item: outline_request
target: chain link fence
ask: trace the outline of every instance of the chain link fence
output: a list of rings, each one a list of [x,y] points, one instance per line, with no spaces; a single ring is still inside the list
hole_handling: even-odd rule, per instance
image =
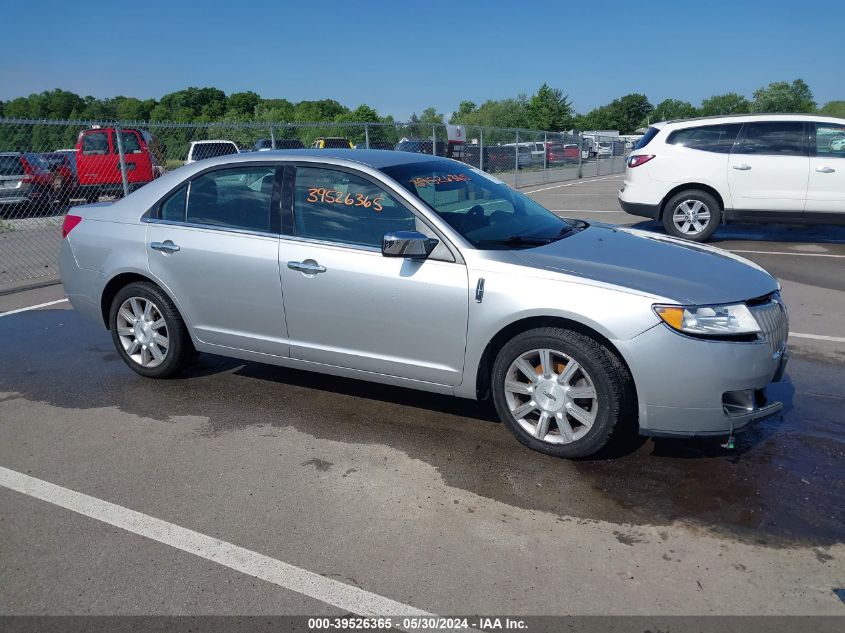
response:
[[[128,194],[152,180],[187,163],[219,155],[276,149],[317,148],[347,148],[406,151],[449,157],[496,175],[515,189],[624,172],[626,148],[618,138],[517,129],[414,123],[322,123],[224,122],[202,123],[0,120],[0,292],[56,280],[58,275],[57,258],[63,217],[71,206],[115,199]]]

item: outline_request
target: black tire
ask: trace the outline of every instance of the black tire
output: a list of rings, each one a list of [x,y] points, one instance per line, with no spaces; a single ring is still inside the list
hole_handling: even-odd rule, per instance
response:
[[[150,282],[133,282],[119,290],[112,301],[109,312],[109,325],[113,342],[119,356],[136,373],[149,378],[166,378],[176,375],[194,361],[197,355],[186,326],[177,309],[168,296],[157,286]],[[163,361],[155,367],[144,367],[138,362],[130,357],[121,340],[117,325],[118,312],[122,304],[133,296],[152,302],[165,322],[168,341],[168,348]]]
[[[501,349],[494,362],[491,380],[493,400],[499,418],[523,445],[545,454],[565,458],[578,458],[594,454],[606,445],[620,422],[631,410],[631,381],[626,368],[613,354],[597,341],[580,333],[557,327],[545,327],[527,331],[516,336]],[[536,438],[520,425],[511,412],[506,399],[504,385],[510,365],[521,355],[534,349],[550,349],[563,353],[583,367],[592,379],[598,410],[593,423],[585,435],[569,443],[555,444]]]
[[[715,197],[706,191],[694,189],[688,189],[678,193],[669,200],[664,207],[662,220],[664,228],[669,235],[683,239],[699,242],[704,242],[710,239],[718,228],[721,220],[722,209]],[[702,231],[684,232],[677,226],[674,219],[676,210],[681,205],[688,201],[694,203],[699,202],[703,205],[702,209],[706,209],[709,218]],[[701,209],[696,212],[701,213]]]

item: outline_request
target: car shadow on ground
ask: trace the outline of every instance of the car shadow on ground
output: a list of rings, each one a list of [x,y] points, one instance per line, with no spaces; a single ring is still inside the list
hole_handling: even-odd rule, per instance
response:
[[[768,224],[730,224],[720,226],[708,242],[712,244],[727,241],[746,241],[792,243],[835,244],[845,244],[845,226],[831,225],[790,225]],[[647,220],[630,226],[632,228],[662,233],[666,232],[660,221]]]
[[[354,455],[372,446],[388,448],[433,466],[446,484],[514,507],[552,513],[564,520],[605,520],[621,524],[664,524],[680,519],[739,537],[778,546],[799,541],[824,545],[845,541],[841,473],[845,458],[841,412],[845,401],[837,390],[845,376],[843,368],[804,358],[793,358],[787,371],[794,378],[776,386],[770,395],[788,403],[782,418],[770,418],[737,439],[737,449],[729,451],[700,440],[648,440],[632,436],[620,449],[578,461],[554,458],[525,449],[497,422],[493,411],[473,401],[202,354],[190,370],[174,380],[148,380],[136,375],[118,359],[108,333],[69,310],[39,310],[0,319],[0,338],[4,343],[4,369],[0,374],[0,391],[10,394],[4,399],[45,403],[60,409],[113,409],[114,431],[118,435],[124,413],[133,415],[155,435],[158,423],[193,425],[183,437],[187,451],[197,435],[222,450],[239,439],[238,432],[260,432],[267,442],[290,441],[290,430],[320,440],[351,445]],[[289,474],[295,464],[279,463],[279,474]],[[19,402],[13,406],[25,416],[27,403]]]

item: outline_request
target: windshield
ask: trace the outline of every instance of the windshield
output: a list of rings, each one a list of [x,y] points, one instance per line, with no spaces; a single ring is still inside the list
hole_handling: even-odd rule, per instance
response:
[[[560,218],[526,196],[512,189],[501,181],[483,172],[460,163],[447,161],[433,161],[385,167],[381,170],[397,181],[407,190],[426,204],[476,248],[493,249],[535,246],[560,239],[576,228],[574,224]]]
[[[232,143],[226,142],[224,143],[199,143],[194,146],[193,151],[193,159],[197,161],[215,157],[234,154],[238,154],[238,148]]]

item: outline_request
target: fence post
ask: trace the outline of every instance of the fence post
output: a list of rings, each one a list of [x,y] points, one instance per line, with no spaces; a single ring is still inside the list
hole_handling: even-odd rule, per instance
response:
[[[271,124],[270,129],[271,149],[274,150],[276,149],[275,144],[275,126]]]
[[[515,138],[515,181],[514,188],[518,188],[519,184],[519,133],[516,129]]]
[[[431,150],[432,155],[436,155],[436,125],[432,125],[432,152]]]
[[[365,145],[366,149],[370,149],[370,147],[369,130],[368,125],[365,121],[364,125],[365,141]]]
[[[124,196],[128,196],[129,192],[128,180],[126,166],[122,135],[122,128],[119,126],[115,126],[115,139],[116,137],[119,156],[119,165],[121,173],[121,177]]]
[[[548,154],[548,143],[547,132],[544,132],[543,152],[544,170],[544,182],[548,183],[548,178],[549,178],[547,170],[548,170],[547,158]]]
[[[483,139],[483,127],[480,127],[479,140],[479,169],[483,171],[483,152],[484,148]]]
[[[579,149],[578,154],[578,177],[579,179],[583,178],[583,151],[584,141],[583,136],[580,131],[577,135],[578,145]]]

